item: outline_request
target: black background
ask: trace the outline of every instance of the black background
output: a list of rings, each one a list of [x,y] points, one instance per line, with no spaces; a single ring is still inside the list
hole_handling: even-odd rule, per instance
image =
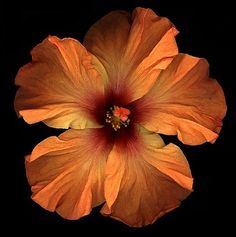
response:
[[[1,68],[3,72],[1,78],[0,108],[1,130],[1,168],[2,182],[1,195],[3,199],[1,213],[8,230],[23,231],[26,235],[52,230],[55,234],[57,230],[66,231],[68,237],[74,233],[78,236],[86,236],[92,233],[97,235],[152,236],[168,236],[172,234],[185,236],[222,231],[226,234],[230,226],[230,219],[229,214],[233,205],[230,200],[233,187],[229,185],[230,179],[230,170],[235,155],[232,148],[234,144],[233,131],[236,120],[234,95],[236,91],[233,81],[233,17],[230,13],[231,7],[226,2],[192,1],[187,2],[150,0],[144,1],[127,0],[77,1],[73,3],[69,1],[59,2],[41,2],[5,1],[1,2]],[[164,216],[152,225],[138,229],[129,227],[115,220],[101,216],[99,212],[99,208],[95,208],[91,214],[77,221],[68,221],[63,219],[56,214],[45,210],[30,200],[30,190],[25,176],[24,163],[24,155],[28,154],[38,142],[51,135],[58,135],[61,131],[49,128],[42,124],[29,125],[16,117],[13,104],[16,89],[14,85],[14,79],[18,69],[23,65],[31,60],[30,50],[50,34],[60,37],[74,37],[81,41],[89,27],[105,14],[112,10],[123,9],[131,12],[137,6],[150,7],[159,15],[168,17],[176,26],[180,33],[177,37],[179,51],[196,56],[207,58],[210,64],[210,76],[216,78],[224,89],[228,106],[228,110],[220,136],[214,145],[208,144],[193,147],[180,144],[174,137],[169,138],[163,137],[167,141],[172,141],[181,146],[190,164],[194,178],[194,192],[182,203],[181,207]]]

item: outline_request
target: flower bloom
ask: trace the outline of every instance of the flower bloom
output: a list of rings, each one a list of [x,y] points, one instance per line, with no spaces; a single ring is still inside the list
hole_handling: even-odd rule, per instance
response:
[[[60,39],[54,36],[50,36],[32,50],[32,62],[22,67],[16,77],[16,84],[20,87],[16,95],[15,104],[16,111],[30,124],[42,121],[50,127],[68,129],[58,137],[52,136],[39,143],[26,159],[26,174],[32,189],[32,199],[47,210],[56,212],[63,217],[69,219],[78,219],[90,213],[92,208],[104,203],[100,213],[120,220],[131,226],[138,227],[152,223],[164,214],[179,206],[192,190],[193,179],[188,163],[182,151],[172,143],[165,145],[159,134],[175,135],[185,144],[195,145],[215,141],[222,126],[222,120],[225,115],[226,107],[223,91],[217,81],[209,78],[207,60],[184,54],[179,54],[175,39],[178,32],[174,26],[168,19],[158,16],[150,9],[136,8],[131,15],[123,11],[114,11],[105,16],[91,27],[85,37],[83,45],[75,39],[69,38]]]

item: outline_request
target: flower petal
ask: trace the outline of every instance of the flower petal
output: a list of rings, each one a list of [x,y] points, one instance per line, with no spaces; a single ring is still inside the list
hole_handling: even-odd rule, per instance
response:
[[[102,129],[86,129],[82,130],[69,130],[58,137],[50,137],[37,145],[34,149],[31,155],[26,158],[26,169],[27,177],[33,191],[32,199],[47,210],[57,212],[63,217],[67,219],[77,219],[90,213],[92,207],[96,206],[104,202],[104,193],[103,189],[104,179],[104,169],[106,160],[111,148],[109,144],[101,138],[102,134]]]
[[[145,129],[140,127],[138,131],[137,139],[127,143],[126,147],[122,146],[117,142],[109,155],[106,167],[105,188],[105,195],[106,203],[101,212],[134,227],[138,227],[152,223],[161,216],[180,205],[180,201],[186,198],[192,190],[192,179],[190,169],[187,160],[179,148],[172,144],[165,146],[160,136]]]
[[[209,78],[208,68],[208,64],[206,60],[182,54],[179,54],[162,74],[161,73],[152,89],[142,98],[134,102],[132,106],[137,115],[137,121],[147,128],[149,130],[168,135],[177,135],[179,139],[184,143],[193,145],[203,143],[208,141],[213,143],[217,138],[222,126],[222,119],[224,118],[226,111],[226,105],[223,91],[217,81]]]
[[[93,112],[96,107],[96,101],[101,100],[104,93],[104,82],[99,72],[103,73],[102,77],[106,80],[103,67],[98,61],[95,56],[87,52],[85,48],[76,40],[68,38],[62,40],[56,37],[50,36],[32,50],[32,62],[26,65],[20,69],[16,77],[16,84],[20,86],[15,99],[15,107],[17,112],[30,124],[42,121],[48,125],[57,128],[66,128],[70,127],[74,128],[97,127],[98,125],[93,116]]]
[[[170,21],[166,18],[157,16],[151,9],[136,8],[133,12],[131,17],[128,12],[120,11],[113,11],[104,17],[92,26],[86,35],[84,42],[86,48],[100,59],[108,74],[110,85],[114,93],[121,93],[125,90],[128,90],[130,96],[129,100],[134,100],[144,95],[152,86],[161,70],[166,68],[173,58],[178,53],[178,49],[175,41],[175,37],[177,31]]]

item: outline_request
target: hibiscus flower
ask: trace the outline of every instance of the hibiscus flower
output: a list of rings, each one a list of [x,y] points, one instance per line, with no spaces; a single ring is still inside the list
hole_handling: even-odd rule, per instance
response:
[[[167,18],[159,17],[150,9],[136,8],[131,15],[123,11],[114,11],[105,16],[91,27],[85,37],[83,45],[75,39],[69,38],[60,39],[54,36],[50,36],[32,50],[32,62],[22,67],[16,77],[16,84],[20,87],[16,95],[15,104],[16,111],[27,123],[31,124],[42,121],[50,127],[68,129],[58,137],[52,136],[39,143],[26,159],[26,174],[32,189],[32,199],[47,210],[56,212],[66,219],[78,219],[90,213],[92,208],[104,203],[101,213],[119,220],[131,226],[138,227],[152,223],[164,214],[179,206],[192,190],[193,179],[188,163],[182,151],[172,143],[165,145],[159,134],[175,135],[185,144],[195,145],[215,141],[221,128],[226,109],[223,91],[217,81],[209,78],[207,60],[184,54],[179,54],[175,39],[178,31]]]

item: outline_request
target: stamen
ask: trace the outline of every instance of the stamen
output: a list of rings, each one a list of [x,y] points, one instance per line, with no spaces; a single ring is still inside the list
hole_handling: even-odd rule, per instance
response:
[[[130,120],[128,117],[129,114],[130,116],[130,110],[127,109],[122,107],[119,107],[115,105],[116,106],[110,107],[110,110],[106,112],[106,120],[105,118],[106,123],[110,123],[113,129],[116,131],[121,128],[122,124],[125,127],[129,126]]]

